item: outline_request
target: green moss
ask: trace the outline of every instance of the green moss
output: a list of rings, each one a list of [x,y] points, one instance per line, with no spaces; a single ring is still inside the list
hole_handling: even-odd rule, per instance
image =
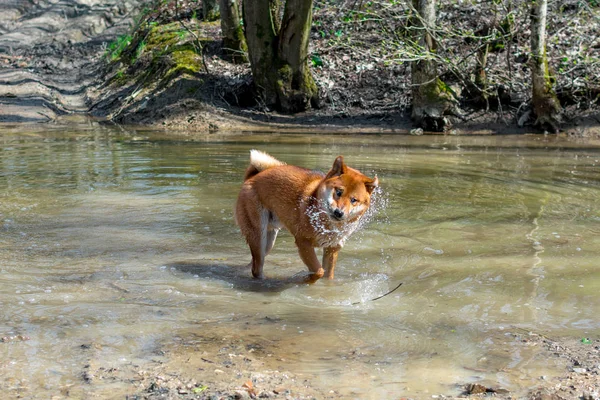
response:
[[[280,93],[286,93],[291,88],[292,72],[290,65],[284,63],[277,71],[277,77],[276,84],[278,89]]]
[[[544,60],[543,58],[544,66],[544,76],[546,83],[546,88],[547,92],[553,92],[553,88],[556,82],[556,78],[555,76],[550,69],[548,61],[546,46],[544,46]]]
[[[282,79],[286,81],[291,81],[292,75],[292,70],[290,65],[288,64],[283,64],[278,70],[278,76]]]
[[[448,86],[439,78],[434,78],[436,79],[421,86],[420,91],[423,95],[423,97],[427,103],[435,103],[439,101],[441,94],[449,90]]]
[[[130,58],[123,61],[129,61],[129,72],[139,82],[145,85],[158,81],[162,85],[183,74],[195,75],[202,70],[203,64],[201,55],[192,42],[193,36],[176,21],[165,25],[147,24],[145,29],[135,32],[135,40],[131,43]]]
[[[199,73],[202,68],[202,59],[194,50],[186,49],[180,49],[173,51],[170,55],[171,59],[174,64],[165,74],[165,79],[171,79],[184,73],[192,75]]]
[[[313,78],[309,68],[304,68],[304,76],[300,78],[301,86],[300,90],[305,93],[311,98],[317,95],[318,89],[316,84]]]
[[[168,47],[173,46],[180,42],[186,36],[181,34],[185,32],[179,23],[169,23],[171,24],[152,26],[147,33],[146,41],[148,50],[151,51],[168,49]]]

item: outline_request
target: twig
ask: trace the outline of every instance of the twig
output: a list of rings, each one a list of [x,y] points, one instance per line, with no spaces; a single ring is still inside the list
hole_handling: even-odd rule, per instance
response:
[[[403,285],[403,282],[400,282],[395,288],[382,295],[372,299],[367,300],[370,301],[375,301],[384,297],[392,293],[398,289],[399,287]],[[355,305],[363,303],[364,302],[355,302],[351,304],[354,305]]]

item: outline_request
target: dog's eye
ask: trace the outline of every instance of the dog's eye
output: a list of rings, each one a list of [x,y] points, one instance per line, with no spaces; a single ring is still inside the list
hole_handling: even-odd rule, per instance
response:
[[[343,193],[343,190],[338,188],[339,189],[335,189],[336,195],[339,197],[341,197]]]
[[[359,201],[355,198],[353,196],[350,200],[351,204],[353,204],[353,205],[357,203]]]

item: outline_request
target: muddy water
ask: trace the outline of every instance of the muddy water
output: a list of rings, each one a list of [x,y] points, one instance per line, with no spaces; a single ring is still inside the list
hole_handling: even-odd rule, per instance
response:
[[[430,399],[433,394],[459,394],[458,383],[479,382],[519,393],[537,384],[541,375],[552,376],[563,368],[514,337],[513,333],[531,331],[556,336],[589,336],[600,329],[600,264],[600,147],[553,137],[425,137],[294,135],[212,135],[198,138],[166,137],[146,132],[91,127],[3,129],[0,138],[0,354],[0,389],[11,396],[40,397],[132,394],[141,389],[126,380],[97,380],[86,384],[85,368],[123,369],[128,365],[144,366],[174,352],[187,340],[204,335],[217,341],[230,335],[264,346],[263,369],[283,369],[308,381],[311,387],[346,398],[385,398],[396,394]],[[378,173],[383,189],[375,203],[377,210],[369,224],[349,241],[340,255],[335,281],[306,286],[295,279],[304,271],[289,234],[281,234],[265,266],[266,281],[253,281],[246,267],[250,255],[233,221],[232,209],[251,147],[266,151],[287,162],[324,170],[342,153],[350,165],[370,174]],[[370,301],[400,284],[404,285],[388,296]]]

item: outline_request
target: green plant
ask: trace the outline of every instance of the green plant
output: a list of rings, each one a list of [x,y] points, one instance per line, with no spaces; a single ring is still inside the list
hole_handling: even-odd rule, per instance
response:
[[[142,40],[137,47],[133,58],[132,59],[132,63],[136,62],[140,57],[143,53],[147,46],[146,41]]]
[[[132,36],[128,34],[118,37],[116,40],[109,44],[106,53],[110,60],[114,61],[120,57],[122,53],[125,49],[131,42]]]
[[[311,63],[313,66],[314,67],[321,67],[323,66],[323,62],[320,56],[316,54],[313,54],[311,57]]]

